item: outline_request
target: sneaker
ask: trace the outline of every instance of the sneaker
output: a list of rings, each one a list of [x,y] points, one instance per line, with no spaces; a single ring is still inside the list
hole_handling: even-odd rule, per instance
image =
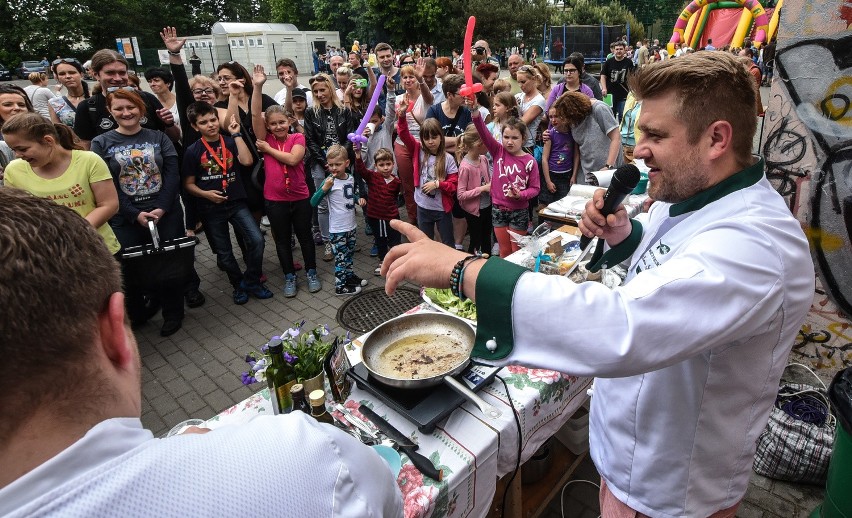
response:
[[[233,300],[234,304],[238,305],[242,305],[247,303],[249,299],[248,294],[244,290],[240,288],[236,288],[233,292]]]
[[[267,299],[271,298],[275,295],[269,290],[261,283],[253,285],[246,284],[243,280],[240,285],[241,289],[250,295],[258,299]]]
[[[191,290],[185,294],[185,301],[186,305],[190,308],[194,308],[202,306],[206,300],[205,296],[198,290]]]
[[[492,247],[491,250],[491,255],[495,257],[499,257],[500,250],[499,243],[495,242]]]
[[[363,279],[353,273],[346,282],[347,285],[356,286],[368,286],[368,279]]]
[[[377,257],[378,255],[378,249],[377,245],[373,245],[370,251],[370,256],[373,257]]]
[[[308,287],[310,293],[316,293],[322,289],[322,284],[319,278],[315,269],[311,269],[307,271],[307,275]]]
[[[297,287],[296,278],[295,274],[287,274],[285,277],[285,284],[283,290],[284,296],[290,298],[295,297],[297,292]]]
[[[324,243],[321,232],[319,228],[320,227],[314,227],[313,230],[313,238],[315,245],[319,246],[324,244]]]
[[[269,227],[271,224],[269,218],[266,216],[262,216],[260,224],[267,227]]]
[[[346,296],[353,295],[357,294],[361,292],[361,286],[344,285],[342,286],[337,286],[335,289],[335,294],[339,296]]]
[[[322,258],[322,259],[327,262],[331,261],[333,258],[332,247],[329,241],[325,243],[324,254]]]
[[[382,262],[380,262],[374,271],[374,275],[379,276],[381,275]]]

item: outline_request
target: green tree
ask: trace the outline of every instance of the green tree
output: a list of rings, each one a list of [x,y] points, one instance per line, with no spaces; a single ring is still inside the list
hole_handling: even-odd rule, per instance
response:
[[[25,59],[40,59],[43,55],[52,58],[57,54],[71,55],[72,49],[79,45],[84,45],[91,27],[84,17],[87,11],[85,4],[73,0],[67,3],[47,2],[36,0],[7,0],[0,3],[0,17],[4,26],[0,56],[12,69]]]
[[[597,25],[602,23],[606,25],[630,25],[630,36],[633,41],[644,37],[645,29],[641,21],[628,9],[616,0],[604,4],[594,3],[589,0],[573,0],[565,3],[563,8],[555,13],[552,24],[557,25]]]

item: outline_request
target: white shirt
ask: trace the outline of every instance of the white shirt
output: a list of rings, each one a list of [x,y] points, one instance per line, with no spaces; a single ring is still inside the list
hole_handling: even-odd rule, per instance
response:
[[[356,228],[355,211],[355,203],[354,192],[355,188],[353,176],[347,174],[347,178],[342,180],[335,177],[333,185],[327,194],[329,211],[329,233],[339,233],[348,232]]]
[[[287,87],[286,85],[274,95],[274,99],[276,103],[283,106],[285,104],[287,91]],[[307,104],[308,109],[313,106],[313,102],[312,93],[310,89],[302,84],[298,84],[297,87],[305,90]]]
[[[0,515],[8,517],[92,517],[99,516],[134,517],[245,516],[365,517],[403,516],[399,489],[387,466],[373,450],[333,426],[320,424],[302,412],[277,416],[260,416],[245,425],[224,427],[205,434],[189,434],[158,440],[135,418],[114,418],[99,423],[78,441],[42,465],[0,490]]]
[[[739,502],[748,487],[756,440],[765,427],[791,347],[813,299],[814,271],[808,245],[799,223],[763,174],[760,160],[757,183],[735,191],[692,212],[661,236],[656,233],[670,219],[671,204],[658,202],[637,219],[643,224],[642,238],[631,257],[625,285],[612,290],[592,281],[576,285],[566,278],[524,273],[516,283],[511,308],[515,349],[497,363],[544,367],[579,376],[596,375],[589,428],[592,460],[616,497],[633,509],[653,517],[706,516]],[[577,315],[573,329],[566,327],[565,315]],[[541,308],[564,308],[544,312]]]

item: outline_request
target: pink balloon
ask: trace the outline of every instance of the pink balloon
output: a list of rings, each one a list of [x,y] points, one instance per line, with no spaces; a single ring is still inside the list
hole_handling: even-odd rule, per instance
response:
[[[465,84],[459,90],[459,95],[466,97],[482,91],[482,83],[473,83],[472,72],[472,39],[476,20],[474,16],[470,16],[468,20],[464,41],[464,62]]]

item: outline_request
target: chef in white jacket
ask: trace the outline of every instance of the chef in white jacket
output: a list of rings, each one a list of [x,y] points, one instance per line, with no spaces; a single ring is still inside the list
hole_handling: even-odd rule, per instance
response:
[[[631,81],[633,92],[644,102],[639,124],[643,134],[634,151],[650,168],[649,195],[656,201],[648,212],[630,220],[623,208],[604,218],[601,213],[603,189],[589,203],[579,227],[586,236],[599,236],[607,245],[602,256],[593,257],[593,269],[624,262],[629,271],[623,285],[612,290],[598,283],[573,284],[568,278],[532,273],[499,258],[465,260],[466,254],[442,247],[402,221],[393,223],[411,242],[392,249],[383,265],[389,294],[404,279],[435,287],[450,287],[451,272],[461,262],[463,269],[461,292],[477,302],[479,319],[474,356],[497,365],[518,364],[595,377],[590,430],[591,455],[602,477],[601,503],[603,516],[696,516],[733,517],[747,489],[757,438],[766,424],[784,365],[814,295],[814,272],[806,238],[799,224],[765,177],[763,160],[750,154],[756,123],[752,109],[757,93],[749,74],[734,58],[723,53],[698,53],[643,68]]]

